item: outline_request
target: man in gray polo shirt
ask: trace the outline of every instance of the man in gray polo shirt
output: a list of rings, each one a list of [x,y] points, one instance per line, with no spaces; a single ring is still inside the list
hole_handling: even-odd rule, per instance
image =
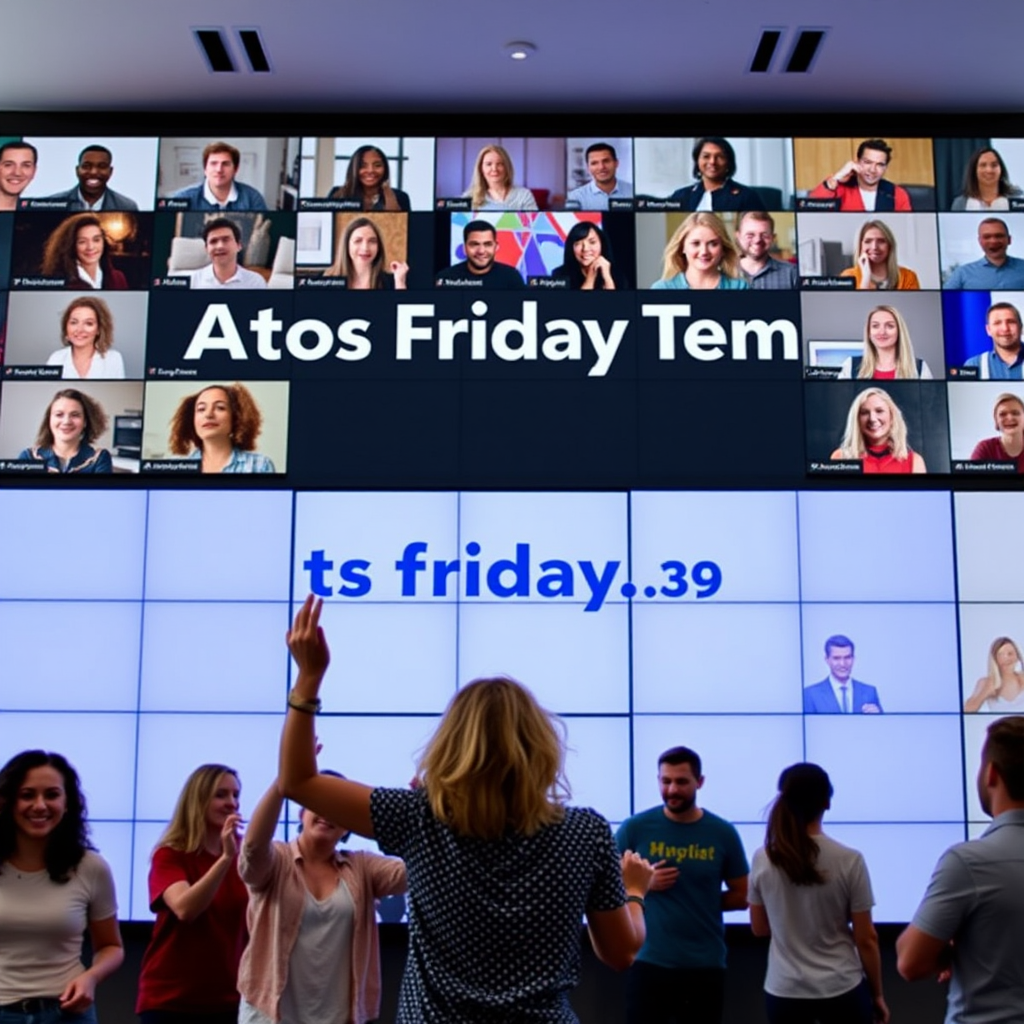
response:
[[[994,821],[980,838],[952,846],[941,858],[913,920],[897,941],[897,964],[900,974],[909,981],[952,970],[946,1024],[1020,1024],[1024,1019],[1024,791],[1024,717],[1014,716],[997,720],[989,726],[977,782],[981,805]]]

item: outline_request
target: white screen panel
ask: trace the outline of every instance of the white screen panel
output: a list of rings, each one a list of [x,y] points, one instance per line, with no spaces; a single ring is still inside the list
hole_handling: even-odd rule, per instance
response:
[[[134,711],[137,706],[142,603],[138,602],[32,602],[0,601],[0,648],[3,652],[3,669],[0,673],[0,710],[14,709]]]
[[[634,709],[638,712],[745,713],[797,713],[801,711],[800,613],[798,604],[705,604],[669,605],[654,602],[633,608],[633,661]]]
[[[42,490],[16,491],[0,489],[0,534],[9,540],[0,546],[0,598],[36,599],[40,598],[130,600],[142,598],[146,492],[64,491],[55,495]],[[80,535],[80,542],[72,542],[72,537]],[[33,543],[22,542],[31,535]]]
[[[469,605],[459,608],[459,676],[465,681],[486,676],[509,675],[527,685],[544,706],[558,713],[623,713],[629,710],[629,651],[628,608],[622,604],[605,604],[599,612],[588,613],[579,605]]]
[[[637,492],[632,497],[633,580],[643,595],[647,586],[675,588],[662,564],[669,561],[682,562],[686,567],[687,590],[681,600],[754,601],[792,601],[798,598],[795,496],[791,493],[713,493]],[[722,580],[717,592],[701,598],[700,593],[709,589],[693,579],[694,567],[704,561],[720,566]],[[659,593],[652,600],[676,600]]]
[[[291,495],[287,492],[156,491],[150,497],[146,575],[146,595],[148,599],[281,601],[289,599],[289,546],[291,530]]]
[[[938,492],[916,493],[816,492],[799,495],[801,584],[803,601],[853,601],[872,600],[907,601],[954,600],[950,494]]]
[[[283,712],[288,654],[282,641],[289,624],[288,604],[253,603],[249,604],[151,601],[146,604],[146,627],[143,654],[140,708],[144,711],[244,711]]]

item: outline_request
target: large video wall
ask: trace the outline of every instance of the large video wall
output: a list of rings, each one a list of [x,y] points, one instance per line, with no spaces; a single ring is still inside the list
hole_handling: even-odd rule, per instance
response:
[[[334,655],[318,726],[324,763],[371,784],[405,785],[447,699],[469,678],[503,671],[523,680],[566,722],[573,801],[594,806],[614,822],[657,802],[656,754],[684,742],[705,757],[703,804],[736,822],[752,854],[781,768],[801,758],[823,763],[837,788],[828,831],[866,853],[883,920],[906,920],[941,849],[982,827],[972,780],[986,723],[1023,703],[1024,556],[997,538],[1024,514],[1019,484],[1024,407],[1020,331],[1024,270],[1012,242],[1024,210],[1024,139],[986,138],[687,136],[240,135],[12,132],[0,159],[0,380],[0,760],[29,745],[64,751],[83,774],[97,843],[115,866],[123,916],[145,920],[147,859],[189,770],[208,759],[239,768],[246,814],[272,778],[289,666],[283,639],[293,608],[310,590],[322,596]]]

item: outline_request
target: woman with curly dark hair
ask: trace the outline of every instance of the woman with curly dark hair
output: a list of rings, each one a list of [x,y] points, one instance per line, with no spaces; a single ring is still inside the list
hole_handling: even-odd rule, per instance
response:
[[[104,231],[101,217],[92,213],[80,213],[68,217],[51,233],[45,244],[40,269],[41,275],[51,278],[63,278],[66,288],[103,290],[124,290],[129,287],[125,275],[112,264],[108,254],[110,243]]]
[[[106,431],[109,419],[99,402],[83,392],[69,387],[56,393],[44,413],[34,446],[24,449],[18,456],[19,460],[45,463],[47,473],[109,473],[113,471],[111,456],[107,449],[93,447],[93,443]]]
[[[95,987],[122,964],[123,951],[116,913],[116,897],[110,868],[89,842],[85,803],[77,773],[62,755],[33,749],[15,755],[0,770],[0,1010],[5,1024],[55,1024],[59,1022],[95,1023]],[[81,959],[84,932],[88,928],[93,950],[92,965],[86,970]]]
[[[230,385],[210,385],[182,400],[172,418],[169,445],[171,453],[201,462],[201,473],[276,473],[276,468],[270,458],[254,451],[262,426],[262,414],[250,391],[240,383]]]

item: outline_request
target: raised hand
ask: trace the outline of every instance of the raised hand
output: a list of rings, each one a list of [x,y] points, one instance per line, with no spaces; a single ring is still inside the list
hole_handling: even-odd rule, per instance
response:
[[[323,601],[310,594],[298,612],[293,625],[286,635],[287,643],[299,669],[300,676],[295,689],[299,689],[301,680],[303,697],[315,697],[321,681],[330,661],[330,651],[322,628],[319,624]]]

